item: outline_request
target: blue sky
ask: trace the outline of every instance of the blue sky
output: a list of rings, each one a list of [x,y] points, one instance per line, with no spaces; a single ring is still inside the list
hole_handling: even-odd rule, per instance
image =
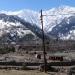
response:
[[[37,10],[35,11],[42,9],[44,10],[49,9],[53,7],[56,7],[64,5],[73,6],[75,6],[75,0],[0,0],[0,10],[17,10],[26,9]]]

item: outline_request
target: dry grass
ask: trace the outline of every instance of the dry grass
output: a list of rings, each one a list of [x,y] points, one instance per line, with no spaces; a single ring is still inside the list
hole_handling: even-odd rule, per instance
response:
[[[52,73],[54,72],[50,73],[52,72],[47,73],[41,72],[34,70],[25,71],[23,70],[20,71],[16,70],[0,70],[0,75],[68,75],[64,73],[63,74],[59,73]]]
[[[49,75],[44,73],[45,72],[33,71],[24,71],[12,70],[0,70],[0,75]]]

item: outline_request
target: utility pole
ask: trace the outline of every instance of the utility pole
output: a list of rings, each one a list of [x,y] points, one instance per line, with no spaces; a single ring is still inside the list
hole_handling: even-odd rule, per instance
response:
[[[40,19],[41,17],[40,21],[41,19],[42,31],[42,45],[43,49],[44,61],[44,72],[48,71],[47,70],[47,62],[46,57],[45,44],[45,38],[44,34],[43,21],[43,16],[42,11],[41,9],[41,14]]]

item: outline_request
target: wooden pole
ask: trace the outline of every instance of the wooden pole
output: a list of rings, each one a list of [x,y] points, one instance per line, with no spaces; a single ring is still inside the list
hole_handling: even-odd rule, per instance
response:
[[[47,69],[47,62],[46,57],[45,44],[45,40],[44,31],[43,24],[43,20],[42,9],[41,12],[41,17],[40,15],[41,20],[42,30],[42,45],[43,49],[44,61],[44,72],[48,71],[47,70],[46,67]]]

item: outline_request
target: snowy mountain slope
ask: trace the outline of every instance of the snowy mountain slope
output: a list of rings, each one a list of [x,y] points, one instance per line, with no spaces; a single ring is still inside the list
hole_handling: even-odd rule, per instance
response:
[[[54,27],[51,32],[48,32],[52,35],[53,35],[57,37],[63,38],[64,37],[66,39],[70,39],[68,38],[73,39],[70,37],[74,37],[71,31],[74,31],[75,29],[75,16],[71,16],[71,17],[63,19],[62,22]],[[66,21],[69,19],[69,22]],[[72,34],[72,36],[69,35]],[[74,35],[75,35],[75,34],[74,33]],[[68,37],[67,38],[67,36],[68,36]]]
[[[41,33],[42,33],[40,28],[39,28],[35,25],[32,24],[32,25],[24,20],[16,16],[12,15],[0,14],[0,42],[20,42],[18,41],[22,42],[23,41],[24,42],[26,40],[34,40],[40,37],[42,37]]]
[[[55,8],[49,9],[51,10],[43,11],[43,14],[46,15],[50,15],[48,16],[44,16],[44,29],[48,32],[48,31],[52,31],[51,30],[55,25],[60,23],[65,17],[70,17],[70,16],[75,14],[75,8],[74,7],[66,6],[60,6],[62,7]],[[41,27],[40,18],[40,11],[38,12],[26,9],[18,11],[11,12],[13,11],[1,11],[1,13],[5,13],[9,15],[17,15],[22,18],[26,20],[24,21],[27,21],[31,23],[33,23],[39,26],[40,27]],[[54,26],[53,27],[53,25],[54,25]]]
[[[18,11],[1,11],[1,13],[4,13],[8,15],[16,15],[21,18],[30,23],[38,25],[40,27],[41,27],[40,20],[40,14],[38,12],[26,9]]]
[[[75,40],[74,36],[75,38],[75,33],[74,35],[75,31],[75,26],[74,28],[75,23],[73,23],[75,19],[75,7],[65,6],[60,6],[62,7],[55,8],[49,9],[51,10],[43,11],[44,16],[45,15],[49,15],[50,16],[45,16],[43,17],[44,29],[45,33],[46,33],[52,36],[61,38],[62,39],[74,39]],[[36,26],[39,28],[40,27],[41,29],[40,16],[40,12],[38,12],[30,10],[24,9],[25,10],[15,11],[11,12],[13,11],[1,11],[0,13],[4,13],[8,15],[16,15],[21,18],[30,23],[31,23],[32,26],[35,27],[35,28],[37,31],[37,32],[41,33],[36,29]]]

